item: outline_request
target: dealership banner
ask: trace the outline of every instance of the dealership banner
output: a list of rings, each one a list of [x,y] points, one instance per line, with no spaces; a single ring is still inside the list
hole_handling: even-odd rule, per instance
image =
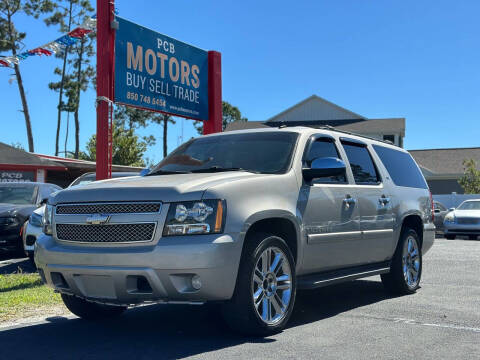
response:
[[[164,112],[183,117],[201,120],[208,120],[208,55],[207,51],[197,48],[116,16],[118,23],[115,42],[115,102],[159,112]]]

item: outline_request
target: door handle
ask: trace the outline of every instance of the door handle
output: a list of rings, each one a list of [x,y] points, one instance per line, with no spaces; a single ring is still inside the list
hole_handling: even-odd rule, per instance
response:
[[[351,205],[355,205],[356,201],[357,200],[353,198],[349,195],[348,194],[344,200],[343,198],[343,203],[344,203],[347,210],[350,206]]]
[[[390,198],[385,196],[386,195],[382,195],[381,199],[380,197],[379,200],[380,205],[385,205],[389,203],[390,202]]]

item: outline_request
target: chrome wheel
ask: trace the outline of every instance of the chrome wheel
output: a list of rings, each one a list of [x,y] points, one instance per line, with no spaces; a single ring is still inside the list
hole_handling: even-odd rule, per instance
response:
[[[416,240],[413,236],[409,236],[406,240],[403,247],[402,260],[403,273],[405,281],[409,288],[413,289],[418,285],[420,278],[420,257],[418,245]]]
[[[276,247],[269,247],[263,251],[256,263],[252,279],[252,290],[254,307],[260,319],[267,324],[270,325],[280,322],[285,316],[291,299],[292,278],[292,274],[288,260],[283,251]]]

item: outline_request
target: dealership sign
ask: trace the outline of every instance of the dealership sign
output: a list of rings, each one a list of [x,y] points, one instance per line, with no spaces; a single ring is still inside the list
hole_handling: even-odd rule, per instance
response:
[[[31,182],[35,181],[35,175],[34,171],[16,171],[4,170],[0,170],[0,183],[11,182],[16,182],[14,183],[23,182]]]
[[[159,112],[164,112],[178,116],[200,120],[208,120],[208,53],[205,51],[146,28],[121,18],[117,17],[118,25],[115,42],[115,102]]]

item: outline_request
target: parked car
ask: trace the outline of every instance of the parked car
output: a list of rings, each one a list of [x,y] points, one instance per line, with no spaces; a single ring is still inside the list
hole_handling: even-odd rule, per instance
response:
[[[4,251],[22,251],[22,238],[23,226],[35,209],[45,204],[51,193],[62,189],[58,186],[53,184],[45,183],[26,182],[24,183],[0,183],[0,249]]]
[[[456,209],[452,208],[450,212],[445,216],[444,223],[444,227],[445,237],[448,239],[455,239],[456,236],[467,236],[471,240],[475,240],[480,234],[480,198],[475,200],[467,200],[461,203]]]
[[[44,234],[36,241],[35,260],[44,282],[61,293],[65,305],[75,314],[86,319],[98,319],[120,315],[129,305],[147,302],[163,302],[199,304],[211,301],[222,303],[224,317],[233,329],[249,334],[266,335],[277,332],[285,327],[293,310],[297,288],[308,289],[379,274],[387,290],[401,294],[412,294],[418,289],[422,273],[422,257],[434,243],[433,203],[426,181],[409,153],[388,143],[333,130],[283,126],[278,128],[248,130],[209,135],[188,141],[169,155],[146,176],[93,183],[59,192],[48,203],[44,218]]]
[[[37,239],[42,233],[43,217],[45,206],[42,206],[36,209],[25,223],[23,229],[23,248],[25,253],[33,263],[34,245]],[[83,174],[72,182],[68,187],[85,185],[96,180],[96,174],[91,172]],[[138,176],[139,172],[112,172],[112,178],[126,177],[131,176]]]
[[[443,222],[444,224],[444,218],[445,216],[450,210],[446,208],[443,204],[435,200],[434,201],[434,222],[436,229],[437,233],[443,233],[444,227]]]

